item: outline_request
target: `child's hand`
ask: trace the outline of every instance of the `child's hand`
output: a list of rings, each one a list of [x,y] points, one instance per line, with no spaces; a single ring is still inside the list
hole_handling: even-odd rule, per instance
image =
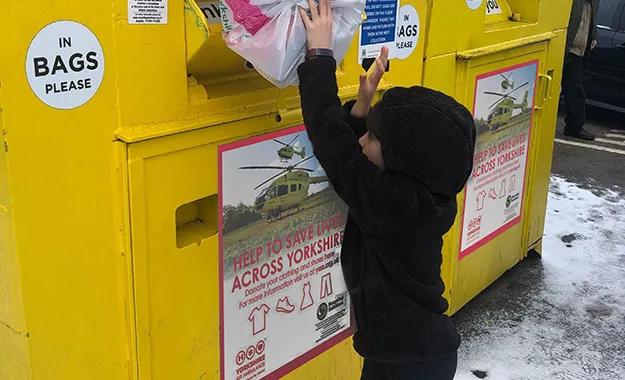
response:
[[[351,112],[352,115],[359,118],[364,118],[368,116],[370,107],[383,75],[384,75],[388,61],[388,54],[389,50],[388,47],[384,46],[381,51],[380,56],[376,58],[375,64],[372,71],[368,74],[360,74],[360,84],[358,94],[358,99]]]
[[[304,9],[300,7],[299,11],[305,26],[307,34],[307,45],[308,49],[331,49],[332,45],[332,14],[330,4],[330,0],[320,0],[319,6],[316,5],[314,0],[308,0],[309,5],[312,18],[309,17]]]

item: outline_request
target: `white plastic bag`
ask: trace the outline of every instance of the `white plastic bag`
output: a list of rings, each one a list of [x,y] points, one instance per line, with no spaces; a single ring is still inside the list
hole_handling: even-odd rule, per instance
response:
[[[258,72],[275,85],[280,88],[298,84],[297,67],[305,60],[306,42],[305,28],[297,7],[309,8],[306,0],[221,0],[222,29],[223,37],[227,46],[251,63]],[[330,0],[333,22],[334,52],[337,62],[341,61],[345,56],[358,27],[361,24],[365,6],[365,0]]]

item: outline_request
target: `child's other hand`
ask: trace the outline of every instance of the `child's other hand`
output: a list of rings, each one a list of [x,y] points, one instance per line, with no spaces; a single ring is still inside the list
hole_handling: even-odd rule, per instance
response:
[[[299,11],[305,26],[307,34],[307,45],[308,49],[331,49],[332,45],[332,14],[330,4],[330,0],[320,0],[319,6],[316,5],[314,0],[308,0],[310,11],[312,17],[310,18],[304,9],[300,7]]]
[[[384,46],[381,51],[380,56],[376,58],[375,63],[370,73],[361,74],[358,95],[358,99],[352,110],[351,114],[356,117],[363,118],[367,117],[369,112],[370,107],[381,80],[386,70],[388,62],[388,47]]]
[[[360,76],[359,99],[370,105],[378,88],[380,82],[385,72],[388,61],[388,55],[389,51],[388,47],[383,46],[380,55],[376,58],[375,63],[370,73],[361,74]]]

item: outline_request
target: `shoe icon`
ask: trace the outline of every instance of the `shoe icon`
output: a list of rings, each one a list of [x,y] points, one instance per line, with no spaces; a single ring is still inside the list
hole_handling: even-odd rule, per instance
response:
[[[283,299],[279,299],[277,304],[276,306],[276,310],[277,312],[282,313],[289,314],[294,311],[295,307],[289,302],[288,297],[285,296]]]

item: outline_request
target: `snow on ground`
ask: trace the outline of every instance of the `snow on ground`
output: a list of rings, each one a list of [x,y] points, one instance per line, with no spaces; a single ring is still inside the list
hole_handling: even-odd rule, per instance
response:
[[[542,259],[520,264],[515,279],[500,287],[496,297],[514,299],[491,302],[502,302],[509,306],[486,308],[472,312],[469,323],[459,323],[464,340],[460,350],[457,380],[473,380],[480,378],[499,380],[578,380],[612,380],[625,379],[625,200],[610,190],[590,191],[553,176],[549,199]]]

